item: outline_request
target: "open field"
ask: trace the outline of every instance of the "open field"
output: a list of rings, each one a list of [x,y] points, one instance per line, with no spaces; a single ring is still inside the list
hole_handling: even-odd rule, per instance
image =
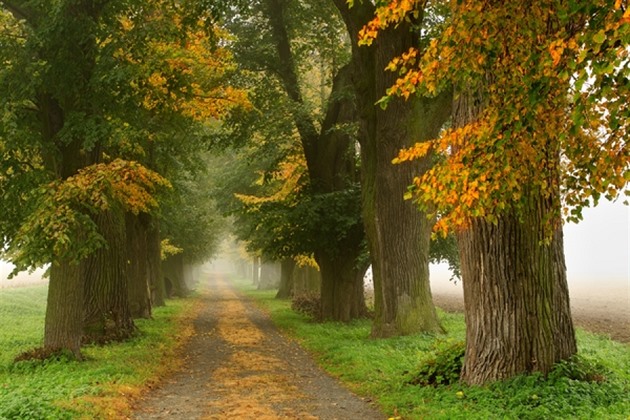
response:
[[[573,281],[569,283],[572,316],[576,325],[590,331],[605,334],[618,341],[630,343],[630,284],[618,281],[586,282]],[[433,298],[436,305],[447,311],[454,312],[463,312],[463,294],[461,284],[454,284],[448,281],[447,277],[443,276],[432,281]]]

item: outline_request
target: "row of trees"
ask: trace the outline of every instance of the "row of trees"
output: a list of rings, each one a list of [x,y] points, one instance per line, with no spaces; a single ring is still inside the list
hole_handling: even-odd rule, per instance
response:
[[[457,237],[464,286],[467,329],[466,363],[461,377],[467,382],[477,384],[534,371],[548,372],[556,361],[568,359],[577,352],[570,312],[562,239],[562,216],[579,221],[581,209],[602,196],[614,200],[628,184],[627,108],[629,13],[624,2],[537,2],[526,7],[520,2],[331,1],[327,2],[260,0],[243,9],[229,28],[237,35],[236,58],[253,76],[254,105],[262,113],[246,125],[256,142],[248,144],[252,152],[268,151],[268,145],[286,144],[265,166],[257,188],[248,183],[235,207],[242,238],[249,240],[250,248],[276,260],[311,253],[320,267],[322,276],[321,309],[324,318],[344,321],[362,315],[361,278],[368,261],[372,264],[376,299],[372,336],[379,337],[441,330],[431,299],[428,277],[431,232],[452,233]],[[295,143],[301,146],[303,162],[295,158]],[[360,258],[366,242],[369,258]],[[360,191],[361,208],[354,206]]]
[[[229,203],[226,209],[237,214],[236,225],[240,237],[247,240],[253,253],[261,252],[265,258],[284,259],[306,254],[314,257],[322,275],[321,312],[323,318],[345,321],[365,315],[366,310],[363,298],[363,275],[371,262],[378,292],[373,336],[380,337],[424,331],[441,331],[431,299],[428,274],[429,242],[432,223],[419,215],[414,205],[401,199],[415,172],[413,168],[391,166],[390,161],[400,148],[411,145],[414,139],[435,137],[451,112],[448,93],[435,100],[421,100],[409,111],[403,103],[399,108],[380,111],[373,104],[389,83],[382,61],[388,48],[404,49],[414,44],[415,37],[404,27],[397,33],[403,46],[383,45],[383,51],[351,48],[350,38],[356,40],[360,28],[374,12],[374,7],[367,4],[351,10],[342,2],[257,1],[249,3],[227,26],[236,36],[234,47],[236,59],[247,74],[252,103],[259,113],[251,114],[245,123],[241,116],[233,126],[238,138],[250,139],[242,154],[250,170],[254,164],[263,175],[244,184],[245,176],[236,175],[240,182],[228,181],[227,191],[239,193],[239,199]],[[431,121],[415,118],[423,112]],[[340,9],[348,20],[345,25]]]
[[[196,2],[65,0],[53,2],[5,0],[0,2],[0,104],[0,152],[2,156],[0,175],[2,256],[16,264],[16,271],[49,264],[49,286],[43,354],[67,349],[80,359],[80,343],[128,338],[134,331],[133,317],[150,317],[152,305],[163,304],[166,291],[185,293],[183,262],[203,259],[216,248],[218,223],[209,216],[215,213],[199,190],[208,182],[199,177],[203,164],[199,156],[212,132],[232,109],[248,105],[243,91],[232,88],[227,81],[234,69],[229,52],[219,45],[224,36],[213,18],[220,10]],[[163,251],[170,250],[172,257],[160,263]],[[171,246],[161,250],[162,240],[169,239]]]
[[[628,184],[627,108],[629,14],[622,1],[604,0],[597,3],[544,1],[526,7],[516,2],[460,1],[456,2],[263,0],[242,2],[59,0],[52,6],[24,0],[0,0],[1,116],[0,133],[3,255],[23,269],[51,263],[49,297],[44,345],[47,350],[69,349],[80,357],[80,341],[128,337],[133,331],[133,316],[149,316],[151,305],[164,300],[163,268],[169,278],[182,278],[181,261],[206,258],[216,247],[216,232],[222,224],[209,192],[222,212],[234,214],[234,231],[258,258],[281,260],[289,271],[296,257],[315,259],[321,274],[321,316],[345,322],[364,315],[363,274],[371,263],[375,292],[374,338],[442,330],[430,295],[428,262],[452,254],[453,237],[457,237],[466,299],[467,351],[463,379],[474,384],[531,371],[548,372],[554,362],[570,357],[576,350],[570,315],[562,245],[561,210],[577,219],[590,198],[615,197]],[[167,264],[159,264],[160,242],[169,237],[175,254]],[[433,228],[456,233],[430,253]],[[222,156],[206,157],[211,150],[223,149]]]

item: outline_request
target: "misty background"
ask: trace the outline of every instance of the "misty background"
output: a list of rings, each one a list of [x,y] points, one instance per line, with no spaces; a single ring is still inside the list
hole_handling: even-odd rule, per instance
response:
[[[611,203],[603,200],[596,208],[589,208],[584,211],[584,220],[578,224],[568,223],[564,225],[564,240],[569,286],[572,298],[605,298],[630,307],[630,209],[621,202]],[[462,294],[461,282],[450,281],[451,274],[445,263],[431,266],[431,282],[434,293]],[[15,278],[7,281],[7,277],[13,268],[10,264],[0,261],[0,288],[20,284],[40,281],[43,271],[39,270],[33,273],[21,273]]]

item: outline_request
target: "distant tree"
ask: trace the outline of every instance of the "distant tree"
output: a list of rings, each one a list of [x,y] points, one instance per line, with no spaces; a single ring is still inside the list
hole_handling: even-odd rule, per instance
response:
[[[294,287],[294,273],[296,266],[296,261],[292,258],[286,258],[281,261],[281,275],[279,288],[275,298],[280,299],[285,299],[289,298],[293,295]]]
[[[162,265],[165,276],[169,278],[175,295],[186,296],[193,282],[190,276],[192,267],[209,260],[219,251],[220,242],[227,229],[227,222],[218,209],[210,193],[211,187],[211,174],[204,170],[192,171],[180,169],[177,181],[173,179],[174,189],[163,197],[161,208],[162,212],[161,231],[164,238],[168,238],[169,243],[181,251],[163,260]]]

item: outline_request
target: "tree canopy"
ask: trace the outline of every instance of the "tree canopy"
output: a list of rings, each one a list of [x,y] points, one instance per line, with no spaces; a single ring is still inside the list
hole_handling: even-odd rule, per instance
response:
[[[626,100],[630,86],[630,70],[627,46],[630,40],[629,11],[624,1],[592,2],[532,2],[526,6],[521,2],[449,1],[451,18],[442,23],[440,36],[422,50],[412,49],[391,61],[387,68],[400,76],[386,94],[406,97],[415,94],[432,96],[454,85],[460,95],[473,94],[482,114],[468,125],[446,130],[434,142],[422,143],[401,151],[394,163],[412,160],[433,151],[445,157],[423,176],[414,180],[414,197],[423,209],[435,208],[440,216],[437,229],[464,228],[469,218],[478,216],[493,219],[508,209],[519,210],[529,197],[525,190],[535,189],[557,201],[561,199],[564,213],[568,220],[576,221],[581,218],[581,209],[602,197],[614,199],[628,189],[630,153],[627,146],[629,111]],[[378,8],[376,16],[362,31],[363,42],[370,43],[383,27],[414,18],[421,2],[392,1]]]
[[[1,2],[0,17],[3,67],[0,71],[0,88],[2,92],[2,123],[0,127],[3,209],[2,227],[5,255],[15,261],[19,270],[41,265],[66,254],[81,257],[103,243],[88,216],[118,202],[131,211],[148,211],[157,204],[153,184],[169,185],[158,172],[170,178],[174,159],[187,165],[200,147],[215,122],[226,117],[230,110],[247,104],[244,91],[230,87],[227,78],[234,69],[229,52],[218,44],[226,35],[215,23],[210,9],[165,2],[111,2],[95,5],[58,2],[54,7],[28,2]],[[83,240],[77,241],[78,225],[88,229]],[[72,146],[77,151],[68,154]]]

